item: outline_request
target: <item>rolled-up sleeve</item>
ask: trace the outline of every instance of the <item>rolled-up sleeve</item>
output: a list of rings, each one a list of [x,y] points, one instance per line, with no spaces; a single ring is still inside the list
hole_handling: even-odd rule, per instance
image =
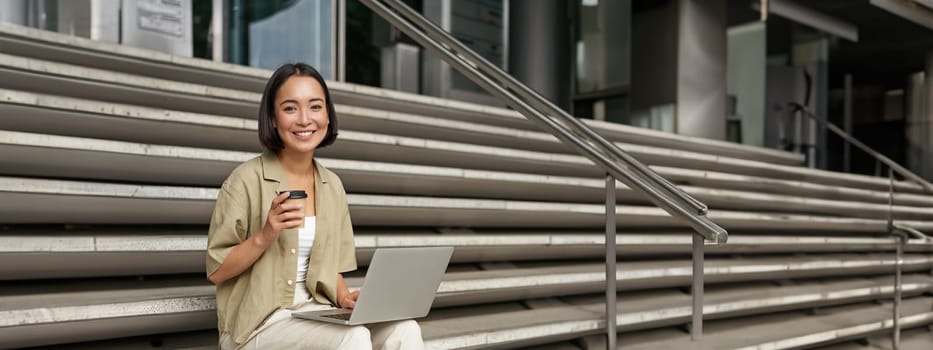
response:
[[[231,250],[248,238],[248,229],[247,225],[248,213],[246,209],[245,198],[234,189],[228,181],[223,184],[218,194],[211,220],[208,235],[206,266],[207,277],[213,274],[221,265]]]

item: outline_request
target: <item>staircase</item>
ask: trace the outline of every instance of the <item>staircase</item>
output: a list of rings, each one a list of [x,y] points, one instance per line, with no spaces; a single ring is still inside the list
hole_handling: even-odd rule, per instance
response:
[[[268,71],[181,57],[0,24],[0,333],[0,348],[44,347],[57,349],[216,348],[214,289],[203,276],[207,226],[219,185],[235,166],[260,152],[255,114]],[[317,153],[319,160],[341,177],[347,189],[361,270],[347,275],[349,285],[358,285],[376,248],[443,245],[457,248],[430,315],[420,321],[427,346],[434,349],[604,349],[604,172],[513,111],[330,81],[341,128],[338,143]],[[804,168],[800,155],[587,120],[594,129],[708,206],[710,218],[730,231],[729,244],[706,247],[704,337],[695,343],[689,337],[692,230],[622,184],[617,184],[617,268],[619,347],[623,349],[783,349],[787,348],[890,349],[896,240],[886,234],[889,212],[898,224],[933,234],[933,196],[914,183],[896,181],[893,207],[888,205],[889,180]],[[930,349],[933,342],[933,239],[916,234],[908,240],[903,260],[902,349]]]

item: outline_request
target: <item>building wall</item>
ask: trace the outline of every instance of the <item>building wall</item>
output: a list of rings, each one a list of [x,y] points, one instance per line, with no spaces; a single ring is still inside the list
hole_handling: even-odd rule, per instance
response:
[[[923,81],[914,86],[922,87],[917,95],[922,100],[913,104],[919,107],[910,119],[907,126],[908,140],[908,161],[914,160],[908,164],[911,170],[928,180],[933,181],[933,51],[926,55],[926,69],[919,79]]]
[[[24,25],[26,24],[26,0],[5,0],[0,2],[0,22],[13,23],[13,24]]]
[[[662,5],[633,13],[632,20],[632,42],[631,63],[633,68],[631,72],[630,107],[632,111],[636,111],[660,105],[673,104],[676,98],[677,52],[677,1],[664,1]]]
[[[509,70],[512,75],[551,101],[566,108],[570,87],[570,57],[573,48],[570,43],[570,19],[567,13],[568,5],[567,0],[556,0],[516,1],[509,1],[510,9],[509,38]]]
[[[728,94],[736,98],[736,112],[741,118],[742,143],[757,146],[765,146],[765,86],[767,77],[766,70],[766,25],[762,22],[754,22],[749,24],[733,27],[728,30],[727,87]]]
[[[680,0],[677,53],[676,128],[678,134],[721,140],[725,139],[726,111],[725,105],[726,101],[726,11],[725,0]]]

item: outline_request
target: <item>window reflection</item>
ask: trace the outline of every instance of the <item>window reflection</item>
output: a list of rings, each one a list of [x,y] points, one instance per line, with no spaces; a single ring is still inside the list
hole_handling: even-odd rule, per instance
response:
[[[333,79],[333,65],[332,56],[333,50],[334,5],[332,0],[251,1],[244,0],[233,0],[230,5],[230,62],[268,69],[274,69],[283,63],[299,61],[306,62],[316,67],[326,79]]]

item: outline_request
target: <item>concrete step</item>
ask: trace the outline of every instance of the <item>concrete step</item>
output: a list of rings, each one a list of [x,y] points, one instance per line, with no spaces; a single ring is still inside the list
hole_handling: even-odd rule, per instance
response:
[[[96,231],[35,229],[29,230],[7,230],[0,238],[0,280],[13,281],[31,279],[107,277],[112,276],[134,276],[204,272],[204,257],[206,249],[206,229],[108,228],[102,228]]]
[[[41,223],[46,224],[66,223],[81,224],[202,224],[208,221],[217,192],[216,188],[140,185],[12,177],[0,177],[0,222],[11,224]],[[348,201],[355,225],[361,226],[496,227],[552,228],[599,228],[605,225],[605,205],[572,203],[456,198],[374,195],[350,193]],[[855,233],[882,233],[887,231],[887,220],[788,214],[717,210],[709,214],[710,219],[730,230],[765,230],[780,231],[801,230]],[[684,226],[659,208],[627,205],[617,205],[616,211],[620,228],[674,228]],[[933,221],[895,220],[900,224],[922,231],[933,231]]]
[[[517,262],[513,268],[478,271],[448,272],[439,288],[435,306],[466,305],[592,293],[598,293],[605,290],[605,263],[531,263]],[[820,254],[820,255],[762,258],[725,259],[711,258],[706,260],[704,268],[704,280],[706,284],[767,281],[821,277],[889,274],[893,269],[894,260],[892,254],[849,255],[845,254],[836,255]],[[621,292],[659,288],[688,287],[692,281],[692,261],[686,259],[680,260],[636,261],[618,263],[617,286]],[[929,271],[933,264],[933,257],[925,255],[905,255],[903,269],[910,271]]]
[[[545,174],[574,175],[585,174],[598,176],[602,174],[586,159],[579,156],[532,151],[516,150],[514,146],[507,148],[495,147],[472,143],[463,143],[360,132],[343,131],[340,140],[335,146],[322,150],[321,155],[338,158],[365,160],[373,160],[431,165],[456,166],[481,169],[523,171]],[[499,139],[503,142],[521,140],[523,135],[536,135],[538,139],[551,137],[540,133],[518,132],[500,136],[483,132],[472,131],[473,136],[466,136],[475,142],[482,142],[484,135]],[[666,164],[676,164],[679,159],[667,159],[664,150],[650,151],[653,147],[641,147],[640,151],[647,151],[653,160],[660,160]],[[254,133],[248,136],[244,134],[240,139],[249,141],[247,145],[252,146],[256,137]],[[24,113],[20,111],[19,116],[32,118],[35,113]],[[18,96],[18,100],[30,100],[30,97]],[[201,136],[190,132],[186,134],[196,138]],[[104,129],[96,132],[98,136],[103,136]],[[548,166],[548,162],[556,162],[552,168]],[[31,131],[41,131],[34,126]],[[19,123],[10,122],[15,128]],[[15,97],[13,93],[9,93],[10,98]],[[434,130],[444,130],[435,126]],[[174,139],[183,135],[173,135]],[[551,141],[550,145],[559,145]],[[197,90],[195,87],[186,90]],[[25,81],[33,81],[28,79],[21,79]],[[14,108],[21,108],[20,104]],[[211,122],[218,122],[212,118]]]
[[[216,350],[219,336],[217,330],[194,331],[162,334],[155,334],[115,339],[65,344],[60,344],[28,348],[28,350],[157,350],[162,349],[185,350]]]
[[[826,307],[870,301],[880,301],[893,298],[895,286],[893,276],[863,278],[850,277],[816,280],[795,280],[779,286],[772,281],[724,285],[712,285],[704,292],[704,320],[718,320],[794,310],[805,310],[816,316]],[[692,296],[683,291],[674,290],[631,292],[618,305],[620,316],[617,323],[621,331],[633,331],[671,326],[684,325],[691,322],[692,308]],[[902,297],[907,298],[924,295],[933,291],[933,277],[928,274],[907,274],[902,282]],[[605,312],[605,297],[596,294],[585,296],[574,296],[562,299],[568,304],[580,306],[597,314]],[[652,314],[660,316],[655,318],[640,316]]]
[[[870,335],[864,338],[853,341],[814,348],[818,350],[892,350],[893,346],[891,345],[892,339],[890,332]],[[933,348],[933,330],[930,325],[907,329],[903,329],[901,335],[900,350],[927,350]]]
[[[0,172],[6,174],[52,178],[92,179],[128,182],[219,186],[237,165],[256,156],[256,153],[158,145],[8,131],[0,130],[0,157],[6,160],[0,166]]]
[[[623,150],[633,155],[637,155],[638,159],[648,164],[662,166],[696,169],[778,179],[861,188],[879,191],[887,191],[890,186],[890,181],[886,178],[874,177],[793,166],[773,164],[759,161],[730,158],[690,151],[655,149],[635,144],[622,146]],[[922,193],[921,185],[900,181],[895,181],[895,191],[902,192]]]
[[[255,134],[255,122],[241,119],[146,108],[134,106],[108,104],[102,108],[101,102],[5,90],[0,90],[0,109],[6,116],[0,120],[0,129],[38,133],[157,144],[258,152],[259,147]],[[667,167],[653,167],[662,175],[676,182],[694,184],[706,187],[727,188],[838,199],[849,199],[887,204],[888,198],[887,191],[875,191],[735,174]],[[377,150],[388,147],[403,148],[397,143],[381,143],[371,135],[343,132],[342,139],[355,145],[340,154],[352,158],[366,153],[367,145]],[[932,197],[903,193],[895,193],[895,204],[933,206]],[[506,159],[481,166],[499,170]],[[390,154],[388,159],[409,163],[413,159]],[[406,140],[405,145],[417,144],[417,140]],[[571,163],[570,167],[579,171],[579,164]],[[534,162],[534,158],[525,158],[525,162]],[[387,158],[371,157],[380,161]],[[416,161],[424,164],[429,160]],[[508,163],[515,163],[514,157]],[[498,156],[490,155],[490,159]]]
[[[127,105],[106,104],[103,109],[100,102],[0,89],[0,110],[8,116],[0,121],[0,129],[137,142],[259,152],[255,122],[242,119],[156,109]],[[550,174],[601,176],[595,167],[584,166],[590,162],[580,157],[556,157],[547,151],[509,152],[516,148],[548,150],[558,146],[549,135],[525,131],[488,127],[477,127],[472,124],[436,121],[426,118],[348,107],[347,118],[341,118],[341,124],[376,125],[380,127],[363,129],[382,132],[389,128],[381,120],[423,119],[418,122],[399,122],[402,130],[426,128],[421,134],[477,143],[507,145],[509,149],[475,147],[459,142],[430,142],[429,140],[363,132],[343,131],[336,147],[322,150],[333,157],[462,167],[466,165],[449,161],[458,157],[474,160],[469,165],[478,169],[507,170]],[[767,190],[773,186],[783,186],[779,193],[790,191],[815,193],[825,196],[855,196],[887,203],[887,182],[880,186],[879,179],[867,177],[875,191],[852,189],[836,190],[840,185],[863,186],[863,182],[827,182],[828,186],[796,180],[775,179],[769,172],[762,172],[763,164],[754,162],[747,168],[738,159],[712,158],[706,155],[689,153],[685,154],[635,145],[624,145],[635,156],[649,162],[682,166],[678,169],[662,166],[654,167],[664,176],[679,182],[712,184],[716,186],[742,186],[755,191]],[[777,168],[781,176],[792,179],[801,178],[800,167]],[[716,170],[763,173],[759,176],[723,173]],[[407,157],[380,149],[405,149]],[[913,196],[899,192],[897,200],[910,201]],[[426,146],[441,147],[440,153],[420,149]],[[704,170],[683,169],[685,165],[704,166]],[[549,168],[539,163],[553,159],[555,167]],[[484,153],[486,161],[477,161]]]
[[[520,350],[581,350],[582,348],[573,342],[562,342],[560,343],[554,343],[542,345],[538,345],[530,347],[518,349]]]
[[[3,83],[0,88],[33,92],[159,108],[165,108],[197,113],[209,113],[251,119],[255,118],[262,90],[246,91],[221,88],[147,77],[102,69],[90,68],[16,56],[0,53],[0,79]]]
[[[888,204],[891,196],[887,190],[873,190],[795,180],[789,180],[701,170],[655,166],[651,168],[667,179],[675,183],[706,187],[738,190],[761,193],[774,193],[827,199],[850,200],[864,202]],[[895,192],[893,198],[895,204],[908,205],[928,206],[932,204],[929,195]]]
[[[716,321],[705,324],[703,341],[693,343],[684,332],[670,329],[654,330],[629,335],[620,339],[619,349],[656,349],[660,350],[692,348],[697,349],[769,349],[804,348],[846,341],[888,331],[892,325],[892,312],[890,303],[880,304],[858,304],[822,309],[822,315],[812,316],[796,312],[781,313],[751,317]],[[924,326],[933,323],[933,297],[916,297],[904,301],[900,322],[906,328]]]
[[[0,340],[0,347],[33,346],[148,334],[189,331],[212,328],[216,322],[213,318],[213,286],[197,284],[196,278],[169,280],[108,280],[91,286],[74,281],[50,282],[43,285],[21,286],[6,291],[0,298]],[[430,348],[460,348],[511,345],[525,337],[540,343],[546,335],[563,337],[584,335],[598,331],[602,313],[600,303],[592,303],[582,296],[567,303],[531,304],[539,306],[522,310],[508,305],[471,307],[435,310],[421,322],[425,338]],[[715,288],[708,290],[704,312],[709,319],[776,311],[829,306],[890,297],[891,292],[890,279],[879,278],[823,281],[781,286],[767,285]],[[646,329],[685,322],[689,315],[689,295],[669,290],[620,295],[617,320],[621,330]],[[905,296],[918,295],[933,288],[933,279],[924,275],[907,275],[904,286]],[[571,334],[552,332],[569,328]]]
[[[0,111],[5,118],[0,118],[0,129],[14,131],[134,142],[255,152],[262,148],[258,138],[256,118],[248,119],[210,114],[203,114],[91,100],[5,89],[0,89]]]
[[[239,164],[257,155],[253,153],[134,143],[0,130],[0,156],[8,160],[0,166],[0,172],[12,175],[172,184],[217,186]],[[321,161],[340,175],[349,192],[460,196],[466,197],[601,203],[605,197],[604,180],[527,174],[330,159]],[[933,219],[933,208],[925,208],[818,199],[688,186],[681,186],[685,191],[716,209],[746,209],[787,213],[808,212],[857,217],[888,218],[889,212],[899,219]],[[617,199],[624,203],[647,203],[647,199],[617,182]],[[932,195],[925,200],[933,201]]]
[[[193,279],[175,279],[171,280],[99,281],[90,284],[88,280],[51,282],[44,286],[45,292],[31,291],[24,293],[20,290],[23,286],[7,288],[0,298],[0,347],[7,348],[56,344],[158,333],[179,332],[208,329],[216,326],[214,287],[207,284],[195,284]]]
[[[445,309],[434,312],[422,323],[423,333],[429,349],[481,349],[510,348],[550,343],[600,333],[604,330],[604,308],[601,304],[588,306],[556,306],[529,310],[501,307],[497,310],[478,310],[473,314],[454,313],[450,316],[443,315]],[[814,300],[822,299],[823,310],[846,300],[833,300],[830,295],[845,295],[846,289],[826,289],[824,294],[818,289],[778,287],[770,287],[771,297],[751,294],[744,298],[730,298],[723,303],[707,302],[704,307],[712,320],[716,317],[714,310],[765,312],[773,306],[792,308],[808,308],[806,299]],[[789,339],[795,336],[791,329],[798,333],[806,330],[799,327],[773,327],[774,318],[767,315],[705,322],[705,340],[748,342],[760,341],[766,333],[768,338],[780,340],[780,333]],[[734,344],[689,343],[689,335],[678,329],[663,328],[656,330],[620,334],[620,348],[669,349],[733,349]],[[630,313],[622,312],[616,317],[622,331],[629,327],[636,328],[643,323],[685,323],[689,317],[689,306],[681,306],[674,308]],[[930,298],[918,297],[906,300],[902,320],[914,323],[933,323],[933,312],[929,311]],[[836,324],[850,314],[837,314],[833,317],[808,315],[806,311],[783,313],[795,321],[824,325],[810,329],[817,330]],[[763,329],[757,332],[735,333],[719,336],[716,324],[731,322],[737,326],[759,326]],[[873,316],[883,319],[885,307],[874,304],[856,304],[845,308],[870,311],[859,316]],[[732,305],[744,305],[749,308],[730,309]],[[710,291],[706,297],[717,298],[716,292]],[[624,308],[628,304],[622,299],[619,306]],[[874,329],[861,334],[870,334]],[[755,310],[754,303],[761,309]],[[669,316],[665,311],[673,312]],[[890,310],[886,314],[890,319]]]
[[[0,78],[5,76],[12,81],[0,87],[81,98],[145,106],[152,108],[167,108],[197,113],[216,113],[243,118],[254,119],[259,99],[258,95],[245,92],[136,76],[104,70],[96,70],[0,54],[10,64],[0,67]],[[478,126],[474,123],[439,120],[411,115],[381,113],[360,108],[343,108],[353,117],[349,127],[357,126],[364,130],[384,132],[393,130],[402,132],[407,136],[433,135],[432,137],[449,141],[456,140],[474,142],[488,141],[492,145],[532,149],[542,152],[571,152],[553,137],[544,133],[490,126]],[[716,161],[713,157],[688,157],[653,146],[622,144],[623,148],[637,150],[646,162],[667,165],[682,161],[701,162]],[[667,159],[672,156],[679,156],[680,160]]]
[[[0,42],[4,42],[3,51],[10,54],[41,59],[53,59],[59,62],[134,74],[145,74],[151,77],[253,92],[262,91],[270,71],[185,57],[172,56],[157,52],[93,41],[75,37],[4,24],[0,29]],[[536,126],[526,120],[516,112],[504,109],[357,85],[335,82],[328,82],[335,100],[341,103],[380,110],[422,115],[429,115],[450,120],[458,120],[480,125],[492,125],[537,130]],[[597,121],[585,120],[595,129],[612,140],[670,148],[680,148],[740,158],[764,160],[778,164],[801,165],[804,159],[802,155],[786,152],[694,137],[681,136],[657,131]]]
[[[8,229],[0,237],[0,280],[151,275],[187,273],[198,273],[204,270],[205,228],[180,229],[139,227],[102,227],[68,230],[36,229]],[[454,263],[474,263],[510,261],[597,259],[605,255],[604,235],[590,232],[534,232],[500,231],[440,234],[423,230],[380,230],[365,229],[356,231],[357,260],[362,267],[368,264],[374,250],[378,248],[424,246],[455,246]],[[729,244],[706,247],[706,256],[736,255],[751,256],[785,253],[888,253],[894,250],[893,239],[880,237],[809,236],[770,236],[738,234],[731,236]],[[687,257],[691,250],[691,237],[689,233],[633,233],[617,234],[617,251],[620,259],[655,257]],[[933,253],[933,244],[917,239],[909,241],[906,252]]]
[[[518,144],[530,149],[552,150],[561,146],[549,135],[517,130],[500,130],[492,127],[478,128],[465,124],[456,129],[449,125],[442,127],[426,121],[420,124],[430,135],[437,134],[449,136],[454,139],[481,143],[464,143],[352,131],[348,130],[341,133],[341,140],[332,147],[321,150],[321,155],[336,158],[436,165],[574,176],[601,176],[602,172],[584,157],[567,154],[516,149]],[[90,110],[100,108],[98,103],[80,100],[62,102],[49,97],[6,91],[0,99],[10,101],[3,105],[13,114],[30,121],[11,120],[4,126],[15,130],[46,133],[46,125],[59,125],[54,131],[68,130],[69,134],[102,138],[116,138],[135,142],[144,141],[164,144],[159,135],[147,131],[142,133],[141,140],[134,139],[136,134],[113,129],[120,123],[98,128],[95,124],[108,123],[100,116],[118,118],[126,127],[137,126],[133,130],[143,130],[139,123],[164,125],[174,119],[183,119],[185,127],[200,116],[188,113],[170,116],[153,116],[153,110],[137,111],[128,106],[115,106],[111,112]],[[653,147],[625,144],[621,145],[634,156],[649,164],[743,173],[748,172],[768,177],[779,176],[796,179],[814,171],[792,166],[776,169],[782,171],[762,171],[771,167],[763,163]],[[256,149],[256,134],[248,129],[256,124],[245,125],[241,122],[233,122],[216,136],[203,137],[203,128],[194,128],[183,133],[173,132],[167,138],[173,141],[210,147],[233,146],[235,150]],[[887,182],[875,178],[851,175],[849,181],[835,173],[828,173],[834,175],[829,183],[836,185],[887,189]],[[204,116],[204,125],[214,127],[230,118]],[[911,191],[915,185],[899,182],[898,186],[901,191]],[[65,122],[59,121],[37,122],[38,115],[56,120],[67,118]],[[67,106],[64,113],[59,109],[50,109],[50,103]],[[91,124],[81,120],[82,127],[69,127],[80,122],[76,119],[92,119]],[[484,145],[486,141],[499,145],[512,145],[506,148]],[[816,171],[817,177],[828,181],[827,175]],[[204,145],[211,140],[218,140],[218,146]],[[368,114],[357,107],[354,113],[361,115]],[[230,140],[242,140],[242,144],[232,145]],[[409,124],[402,129],[418,130]],[[126,114],[147,116],[127,118]],[[378,123],[360,122],[360,126]],[[32,111],[37,108],[43,111]]]
[[[257,152],[260,148],[256,135],[257,122],[255,117],[247,119],[124,104],[4,89],[0,89],[0,110],[9,116],[2,121],[0,127],[10,130],[77,136],[86,136],[127,141],[140,141],[164,144],[191,145]],[[418,137],[522,149],[544,152],[567,153],[572,152],[554,137],[542,132],[486,125],[338,104],[336,108],[341,129],[401,136]],[[248,131],[249,137],[230,141],[218,135],[204,135],[198,124],[223,132],[229,129]],[[177,130],[151,130],[143,129],[146,125],[159,126],[168,124]],[[246,101],[254,104],[253,109],[258,108],[258,101]],[[126,130],[139,130],[131,133]]]

